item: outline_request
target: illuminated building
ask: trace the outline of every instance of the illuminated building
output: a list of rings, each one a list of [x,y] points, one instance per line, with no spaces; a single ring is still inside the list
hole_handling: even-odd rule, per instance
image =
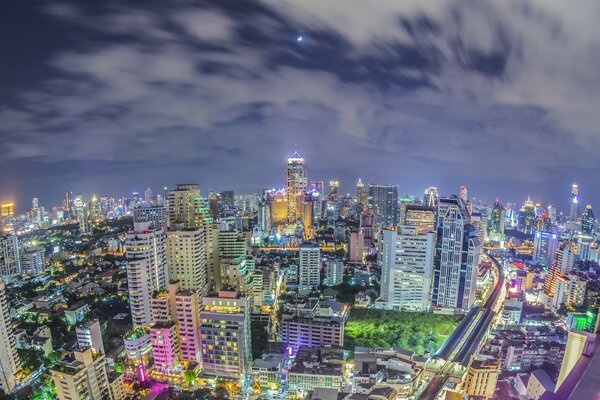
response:
[[[363,233],[359,231],[360,232],[351,232],[349,239],[348,250],[348,262],[356,262],[358,263],[363,262],[364,254],[364,242],[365,242]]]
[[[424,235],[419,235],[416,227],[403,226],[399,228],[399,232],[395,229],[384,229],[383,234],[383,242],[380,249],[382,262],[381,283],[381,298],[388,309],[415,311],[428,311],[432,284],[431,280],[435,248],[435,232],[429,232]]]
[[[179,332],[182,360],[190,362],[201,362],[200,335],[199,304],[200,298],[198,292],[187,290],[180,290],[175,294],[176,314],[176,321],[179,326]]]
[[[568,330],[578,330],[582,331],[593,332],[596,322],[597,314],[589,311],[583,313],[568,312],[567,316],[566,325]]]
[[[357,203],[363,207],[363,208],[368,207],[368,193],[362,180],[359,177],[359,179],[356,186],[357,194]]]
[[[318,288],[320,281],[320,247],[313,243],[304,243],[300,246],[299,255],[299,285],[298,289],[301,294],[307,294],[315,288]]]
[[[505,215],[505,210],[503,205],[497,199],[493,206],[490,217],[488,225],[488,236],[489,240],[493,241],[498,242],[504,241]]]
[[[438,191],[436,187],[428,187],[425,191],[423,200],[423,204],[426,206],[431,207],[437,207],[439,199],[439,196]]]
[[[330,180],[329,183],[329,200],[334,201],[338,200],[339,181],[337,180]]]
[[[243,382],[251,360],[251,344],[250,329],[249,300],[236,291],[220,290],[217,295],[210,295],[203,298],[200,313],[200,334],[202,363],[204,372],[209,375],[237,379]]]
[[[562,305],[570,309],[583,306],[585,299],[587,280],[575,274],[569,274],[567,275],[561,275],[557,277],[556,281],[554,297],[552,299],[552,308],[555,310],[559,310]]]
[[[558,234],[554,232],[536,231],[534,237],[534,245],[533,260],[539,264],[547,267],[552,265],[553,261],[558,245]]]
[[[374,213],[370,210],[366,210],[361,213],[360,218],[360,231],[363,233],[365,246],[369,246],[369,247],[373,245],[375,231],[374,230]]]
[[[556,384],[557,392],[573,370],[580,358],[585,357],[591,358],[594,352],[594,343],[596,338],[596,334],[578,330],[572,330],[568,332],[567,343],[558,378]]]
[[[285,183],[287,207],[287,221],[290,223],[296,223],[298,218],[298,197],[302,195],[306,190],[307,186],[307,175],[304,166],[304,159],[295,151],[288,159],[285,175]]]
[[[309,195],[307,195],[300,201],[299,201],[297,206],[298,212],[298,217],[302,223],[303,231],[303,240],[310,240],[314,238],[315,228],[314,230],[313,223],[314,219],[313,216],[314,206],[312,201]]]
[[[435,230],[435,208],[430,206],[426,206],[414,204],[407,204],[405,206],[402,225],[415,227],[418,234],[425,234],[428,232]]]
[[[521,208],[519,212],[518,226],[518,230],[523,233],[531,234],[535,228],[536,217],[535,212],[535,208],[534,204],[528,196],[528,199]]]
[[[169,192],[169,198],[168,202],[169,210],[169,227],[178,224],[183,224],[184,228],[198,228],[203,227],[213,221],[208,212],[208,205],[207,200],[201,197],[198,184],[177,184],[175,189]]]
[[[325,267],[325,276],[323,284],[329,286],[334,286],[342,283],[343,281],[344,267],[344,263],[341,261],[329,261]]]
[[[161,205],[156,205],[142,204],[137,207],[133,209],[133,222],[150,222],[150,228],[157,230],[164,230],[167,228],[168,220],[168,211],[166,207]]]
[[[108,371],[108,377],[110,396],[110,400],[125,400],[126,396],[124,386],[124,379],[123,374],[115,371]]]
[[[343,362],[343,351],[340,349],[324,349],[304,347],[298,350],[294,363],[289,370],[287,386],[290,392],[295,393],[303,393],[320,388],[341,390],[344,379],[342,370]]]
[[[4,283],[0,282],[0,369],[3,373],[0,373],[0,388],[6,392],[11,392],[18,383],[17,378],[21,368],[20,360],[18,356],[9,310],[8,302],[6,296],[5,287]]]
[[[581,223],[581,229],[582,233],[589,235],[594,235],[595,231],[596,222],[594,214],[592,210],[592,205],[587,205],[585,210],[582,216]]]
[[[21,275],[22,271],[21,261],[17,236],[12,234],[0,235],[0,274],[3,280],[7,282]]]
[[[573,222],[577,220],[579,215],[578,202],[579,193],[578,186],[577,184],[573,184],[572,186],[570,202],[570,221]]]
[[[375,217],[375,226],[378,228],[383,228],[391,226],[396,226],[398,223],[398,209],[399,205],[398,200],[398,187],[394,185],[389,185],[369,184],[369,201]]]
[[[74,203],[75,214],[78,224],[79,222],[79,228],[81,233],[85,233],[89,232],[88,212],[87,207],[80,192],[75,196]]]
[[[185,229],[179,230],[176,226],[173,230],[169,230],[166,234],[166,258],[169,274],[169,279],[179,281],[181,288],[185,290],[193,290],[198,292],[202,296],[208,291],[207,286],[208,282],[207,275],[206,237],[206,233],[204,229]]]
[[[31,248],[20,252],[21,264],[21,268],[23,273],[31,276],[35,276],[43,273],[45,267],[44,248]],[[2,240],[0,237],[0,241]]]
[[[494,398],[494,392],[500,371],[500,361],[494,357],[480,356],[476,358],[472,358],[466,373],[463,389],[463,394],[470,397],[472,396],[477,398],[490,399]]]
[[[111,399],[110,394],[109,383],[106,368],[106,361],[103,354],[94,352],[91,348],[81,348],[72,351],[64,356],[49,370],[57,392],[57,396],[59,400],[73,400],[78,399],[101,400]]]
[[[165,252],[165,236],[163,230],[149,230],[149,223],[136,223],[132,231],[127,232],[125,240],[127,265],[127,277],[133,326],[148,326],[151,322],[150,300],[154,292],[166,289],[168,276]]]
[[[150,327],[150,332],[152,347],[152,351],[154,362],[154,367],[163,372],[172,372],[180,365],[181,357],[181,350],[179,341],[177,325],[173,322],[159,322]]]
[[[468,191],[466,186],[462,185],[460,188],[459,193],[459,197],[466,205],[468,201]]]
[[[92,319],[76,327],[76,333],[77,341],[79,348],[92,348],[94,352],[105,354],[105,351],[103,343],[102,338],[100,323],[98,319]]]
[[[65,211],[70,214],[71,212],[72,214],[73,197],[71,192],[65,192],[65,196],[63,202],[63,206]]]
[[[559,276],[569,274],[573,268],[575,255],[574,254],[573,244],[568,241],[563,241],[558,247],[552,263],[549,268],[543,286],[543,291],[549,300],[555,295],[556,285]]]
[[[8,218],[14,216],[14,204],[11,202],[5,202],[0,205],[0,216],[3,218]]]
[[[223,209],[227,211],[234,210],[234,192],[232,191],[222,191],[220,194]]]
[[[270,199],[270,220],[271,226],[279,226],[287,224],[288,220],[288,203],[287,198],[284,191],[280,191],[273,194]]]
[[[437,249],[434,261],[434,278],[432,296],[432,302],[433,306],[466,310],[470,309],[475,300],[477,276],[477,267],[479,263],[480,245],[476,230],[471,223],[470,216],[463,200],[455,196],[451,198],[441,198],[438,205],[437,220]]]

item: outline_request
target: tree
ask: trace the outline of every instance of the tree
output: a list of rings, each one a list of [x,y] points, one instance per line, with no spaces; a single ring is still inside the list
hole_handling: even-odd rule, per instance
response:
[[[185,371],[184,375],[184,379],[186,383],[190,386],[193,386],[195,383],[197,379],[196,371],[189,369]]]

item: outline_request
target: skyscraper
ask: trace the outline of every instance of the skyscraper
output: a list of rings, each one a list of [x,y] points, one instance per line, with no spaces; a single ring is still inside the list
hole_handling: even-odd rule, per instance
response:
[[[425,191],[424,195],[423,204],[430,207],[437,207],[437,205],[439,200],[439,196],[438,191],[436,187],[428,187]]]
[[[357,194],[357,203],[364,208],[368,206],[368,194],[364,184],[360,178],[359,179],[356,186]]]
[[[571,204],[570,211],[570,221],[572,222],[577,220],[579,214],[578,203],[579,191],[577,183],[572,185],[570,204]]]
[[[330,180],[329,183],[329,200],[334,201],[336,201],[338,198],[339,185],[339,181],[337,180]]]
[[[595,233],[596,223],[594,214],[592,210],[592,205],[587,205],[585,210],[582,216],[581,223],[581,229],[584,234],[588,235],[592,235]]]
[[[156,230],[163,230],[167,228],[168,220],[168,212],[166,207],[162,205],[150,205],[144,203],[133,209],[133,222],[150,222],[150,228]]]
[[[519,212],[518,226],[518,230],[523,233],[532,234],[535,228],[537,219],[535,212],[535,206],[529,196],[527,200],[521,208]]]
[[[417,204],[408,204],[404,206],[403,221],[400,223],[405,226],[411,226],[416,228],[418,234],[424,234],[435,229],[435,207],[419,205]]]
[[[149,230],[149,223],[136,223],[132,231],[127,232],[125,240],[127,265],[127,277],[133,326],[145,327],[152,323],[150,301],[154,292],[165,290],[167,286],[168,274],[165,253],[165,236],[163,230]]]
[[[460,188],[459,193],[459,197],[466,205],[468,201],[468,191],[466,186],[464,185],[463,184]]]
[[[398,196],[398,187],[394,185],[369,184],[369,201],[375,217],[375,226],[378,228],[382,228],[392,226],[396,226],[398,223],[398,213],[399,209]]]
[[[438,205],[437,220],[437,240],[434,267],[434,279],[432,301],[434,306],[464,310],[470,309],[475,300],[477,273],[477,267],[479,263],[480,243],[475,229],[471,223],[470,216],[463,200],[455,196],[450,198],[441,198]]]
[[[314,288],[318,288],[320,281],[320,249],[316,244],[307,242],[300,245],[299,256],[299,292],[303,295],[307,294]]]
[[[4,283],[0,282],[0,388],[7,392],[12,391],[17,384],[17,375],[21,368],[20,361],[18,355],[9,312],[9,308],[6,296]]]
[[[79,224],[80,232],[85,233],[89,232],[88,213],[87,207],[84,201],[81,193],[78,193],[75,197],[74,202],[74,206],[76,218]]]
[[[22,274],[21,260],[17,236],[13,234],[6,235],[0,235],[0,275],[5,282],[7,282],[17,277]]]
[[[50,370],[51,375],[57,391],[58,400],[90,399],[88,400],[102,400],[111,399],[110,394],[109,383],[106,368],[106,360],[103,354],[96,353],[90,348],[78,348],[64,355]]]
[[[553,231],[536,231],[534,237],[534,245],[533,260],[539,264],[547,267],[551,266],[558,246],[558,234]]]
[[[206,234],[205,230],[201,228],[195,229],[179,229],[175,228],[168,231],[166,237],[166,257],[170,281],[178,280],[182,290],[193,290],[198,292],[202,297],[207,291],[207,268],[206,264],[207,260],[206,253]]]
[[[173,190],[169,192],[169,226],[176,224],[183,224],[184,228],[195,228],[204,227],[211,219],[208,212],[208,205],[207,200],[201,197],[198,184],[178,184]]]
[[[304,166],[304,160],[296,150],[288,159],[285,175],[285,184],[287,205],[288,211],[287,215],[289,223],[296,223],[298,218],[298,197],[303,194],[307,187],[307,175]]]
[[[573,245],[570,241],[563,241],[559,245],[551,265],[550,266],[544,281],[543,291],[549,302],[554,295],[555,295],[556,285],[559,276],[568,274],[573,268],[575,255]]]
[[[489,240],[498,242],[504,240],[505,216],[505,210],[503,205],[497,199],[492,208],[490,217],[488,225],[488,236]]]
[[[382,273],[381,282],[381,298],[385,303],[385,307],[389,309],[415,311],[424,311],[429,309],[432,282],[431,279],[433,267],[435,247],[435,232],[428,232],[422,235],[418,231],[416,227],[403,226],[399,228],[399,232],[395,229],[384,229],[383,234],[383,242],[381,246]]]

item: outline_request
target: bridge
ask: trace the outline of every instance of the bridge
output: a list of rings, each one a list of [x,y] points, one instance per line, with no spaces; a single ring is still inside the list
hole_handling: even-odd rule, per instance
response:
[[[471,356],[476,353],[490,327],[498,306],[498,301],[505,286],[505,278],[502,265],[486,250],[485,255],[491,260],[497,271],[494,288],[485,302],[482,306],[476,306],[471,309],[443,345],[433,357],[434,360],[439,360],[442,364],[435,377],[430,380],[417,399],[424,400],[434,399],[439,396],[455,369],[460,366],[467,367]]]

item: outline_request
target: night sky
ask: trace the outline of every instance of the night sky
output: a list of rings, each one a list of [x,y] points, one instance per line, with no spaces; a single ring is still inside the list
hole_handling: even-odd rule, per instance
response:
[[[217,1],[57,1],[7,0],[0,2],[0,200],[16,199],[20,212],[29,207],[31,197],[38,196],[42,205],[58,204],[65,191],[118,195],[190,181],[199,183],[204,194],[210,188],[248,193],[283,184],[283,171],[287,157],[296,148],[304,156],[310,180],[340,179],[342,191],[354,193],[355,181],[399,184],[400,192],[421,195],[426,186],[437,185],[442,194],[456,193],[460,184],[466,184],[472,197],[521,203],[528,197],[566,209],[572,182],[580,184],[581,202],[600,207],[600,189],[596,177],[600,159],[600,2],[596,0],[570,2],[562,0],[410,1],[319,0]]]

